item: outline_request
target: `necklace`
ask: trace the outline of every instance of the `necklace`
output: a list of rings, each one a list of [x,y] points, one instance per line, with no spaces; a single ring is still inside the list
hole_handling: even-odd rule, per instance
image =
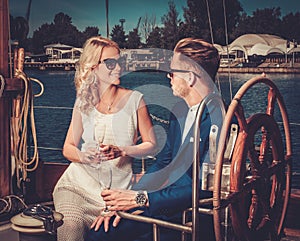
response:
[[[115,99],[116,101],[117,93],[117,87],[115,87],[115,89],[113,97],[111,102],[109,105],[106,101],[102,100],[102,101],[106,106],[107,104],[107,112],[110,112],[114,103]]]

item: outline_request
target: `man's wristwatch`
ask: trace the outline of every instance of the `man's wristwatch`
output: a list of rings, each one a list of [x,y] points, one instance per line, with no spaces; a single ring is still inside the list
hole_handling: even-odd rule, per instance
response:
[[[136,204],[140,206],[141,207],[146,205],[148,201],[147,194],[147,192],[145,191],[138,191],[138,192],[135,198]]]

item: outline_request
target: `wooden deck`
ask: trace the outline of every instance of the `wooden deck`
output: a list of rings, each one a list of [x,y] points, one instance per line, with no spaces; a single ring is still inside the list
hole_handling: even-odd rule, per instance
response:
[[[280,240],[285,241],[300,241],[300,229],[296,229],[286,228],[284,230],[286,237],[285,237]]]

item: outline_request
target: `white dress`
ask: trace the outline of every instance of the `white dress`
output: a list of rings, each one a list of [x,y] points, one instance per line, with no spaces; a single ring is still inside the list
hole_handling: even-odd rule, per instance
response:
[[[132,158],[128,157],[120,157],[112,160],[103,162],[99,165],[94,165],[72,162],[60,178],[54,189],[53,198],[56,211],[61,212],[64,216],[64,224],[58,230],[58,241],[80,241],[84,239],[84,234],[88,231],[91,224],[95,217],[99,215],[101,209],[104,208],[104,202],[100,194],[104,187],[109,172],[112,172],[112,181],[111,188],[115,188],[126,189],[130,188],[132,175]],[[142,95],[140,92],[132,91],[125,105],[120,111],[110,114],[103,114],[94,109],[87,115],[82,114],[83,131],[82,138],[83,143],[81,149],[84,150],[86,145],[95,138],[105,144],[110,144],[118,146],[124,146],[135,145],[137,134],[137,111]]]

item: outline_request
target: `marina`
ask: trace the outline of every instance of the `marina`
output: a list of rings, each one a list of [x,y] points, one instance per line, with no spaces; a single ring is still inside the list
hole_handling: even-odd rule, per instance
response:
[[[26,72],[29,77],[37,79],[41,81],[44,87],[44,91],[42,95],[34,99],[35,119],[36,130],[38,130],[37,135],[39,156],[42,167],[38,169],[35,175],[29,174],[29,178],[33,179],[38,178],[42,183],[36,183],[34,188],[35,192],[29,193],[32,198],[34,196],[41,200],[51,201],[53,186],[68,165],[68,161],[62,156],[61,152],[64,139],[71,116],[72,112],[73,104],[75,100],[75,90],[73,82],[74,78],[74,71],[48,71],[30,70]],[[294,203],[293,208],[288,209],[287,215],[288,219],[285,231],[287,237],[281,240],[296,240],[299,235],[297,221],[298,217],[297,213],[299,209],[297,207],[299,201],[300,177],[300,167],[297,161],[300,155],[299,144],[300,140],[299,131],[299,113],[293,111],[299,106],[299,92],[296,90],[300,88],[299,74],[270,74],[267,76],[274,81],[280,90],[287,104],[287,112],[293,114],[289,116],[291,128],[293,149],[293,162],[291,203]],[[166,77],[166,73],[160,72],[139,72],[126,72],[121,78],[121,85],[127,88],[140,90],[144,95],[146,101],[149,105],[149,109],[155,126],[159,126],[157,134],[158,138],[163,131],[167,131],[167,121],[170,111],[176,102],[176,97],[174,97],[169,87],[169,81]],[[216,84],[220,85],[219,89],[227,104],[231,101],[230,90],[230,84],[234,94],[245,82],[258,75],[247,73],[220,73]],[[246,103],[245,114],[249,116],[254,113],[259,112],[264,112],[264,92],[263,88],[255,88],[243,101]],[[142,171],[141,161],[137,160],[134,164],[134,172],[138,174]],[[34,93],[40,93],[40,85],[35,83],[32,87]],[[279,114],[276,110],[274,116],[277,120],[280,127],[282,123]],[[153,160],[146,160],[146,165],[150,165]],[[35,146],[31,146],[32,151]],[[28,189],[33,184],[29,184]]]
[[[201,222],[201,215],[210,215],[213,219],[213,230],[216,241],[258,240],[283,241],[300,240],[300,162],[300,116],[297,110],[300,104],[300,64],[298,41],[285,39],[269,34],[246,34],[239,37],[227,46],[215,45],[221,57],[221,66],[215,83],[217,91],[206,97],[200,104],[195,119],[194,134],[190,140],[193,144],[193,158],[190,166],[192,173],[191,207],[182,213],[182,222],[178,223],[122,212],[117,213],[123,218],[151,224],[153,228],[153,241],[159,241],[159,228],[167,228],[181,232],[182,241],[190,240],[195,241],[201,240],[199,229]],[[63,224],[63,215],[54,210],[52,193],[57,181],[70,163],[62,156],[62,147],[71,118],[76,95],[74,84],[75,65],[82,50],[62,43],[55,43],[44,46],[45,54],[29,55],[16,45],[9,54],[9,19],[8,1],[0,0],[0,18],[4,28],[0,28],[0,112],[1,116],[0,133],[0,239],[12,241],[56,241],[56,228]],[[173,96],[167,76],[169,55],[159,55],[166,51],[156,52],[151,49],[126,49],[127,68],[121,78],[121,85],[126,88],[140,91],[144,96],[153,123],[159,146],[164,146],[168,129],[168,119],[179,98]],[[219,131],[212,125],[209,138],[210,156],[200,170],[199,153],[201,115],[209,103],[215,101],[224,111],[223,124]],[[133,181],[137,181],[155,160],[155,155],[133,160]],[[200,198],[200,188],[211,193],[209,198]],[[212,42],[214,42],[208,3],[206,0]],[[108,0],[106,2],[107,37],[109,36],[108,13]],[[66,22],[55,21],[72,28],[70,16]],[[226,23],[225,1],[223,1],[224,21]],[[234,115],[239,125],[230,123]],[[29,1],[27,12],[29,16],[31,1]],[[61,12],[60,17],[69,17]],[[124,19],[120,19],[123,28]]]
[[[67,115],[71,119],[72,108],[75,98],[75,92],[73,86],[73,82],[74,72],[29,71],[28,74],[36,78],[44,80],[45,91],[43,95],[35,100],[36,123],[37,129],[44,130],[39,133],[39,151],[41,160],[45,161],[48,167],[58,166],[62,168],[68,163],[61,154],[61,148],[68,125]],[[154,125],[162,127],[166,131],[167,126],[164,121],[168,119],[169,111],[176,102],[176,99],[169,90],[163,87],[169,88],[169,84],[165,73],[157,72],[127,72],[121,79],[121,84],[125,87],[142,91],[149,106],[150,114],[154,117],[153,120]],[[292,193],[291,200],[293,207],[297,207],[299,200],[300,176],[300,166],[297,161],[300,155],[300,151],[298,143],[300,142],[299,130],[300,126],[299,122],[300,118],[298,113],[289,116],[291,128],[293,149]],[[277,74],[268,75],[276,84],[287,101],[287,109],[288,113],[294,113],[293,111],[299,104],[299,94],[297,90],[300,86],[299,78],[299,74]],[[231,98],[229,94],[229,78],[231,79],[232,88],[234,93],[238,90],[241,85],[257,75],[248,73],[232,73],[229,77],[228,74],[220,73],[218,77],[220,86],[220,91],[228,104]],[[264,112],[264,98],[262,94],[258,95],[258,91],[264,93],[263,89],[256,89],[246,97],[247,108],[245,110],[247,117],[256,112]],[[290,208],[287,213],[288,219],[287,223],[286,234],[293,237],[285,240],[297,240],[299,227],[296,225],[298,217],[298,209]],[[140,173],[142,168],[140,160],[136,160],[134,164],[134,169],[135,173]],[[49,186],[47,190],[39,194],[44,198],[51,198],[51,188]],[[163,104],[164,109],[160,106],[152,106],[154,99]],[[281,121],[276,111],[275,116],[281,126]],[[150,165],[153,160],[146,160],[146,165]],[[55,93],[50,94],[48,90],[55,89]],[[162,129],[158,129],[158,138],[162,132]],[[155,88],[157,90],[154,94],[151,88]],[[33,88],[38,92],[38,85]],[[45,177],[50,174],[45,172]],[[46,124],[48,128],[43,128]],[[263,103],[258,106],[257,103]],[[61,165],[56,163],[62,163]]]

